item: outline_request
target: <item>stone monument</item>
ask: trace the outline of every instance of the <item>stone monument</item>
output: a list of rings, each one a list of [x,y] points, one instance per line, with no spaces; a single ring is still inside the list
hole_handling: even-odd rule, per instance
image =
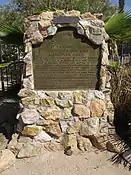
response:
[[[23,79],[23,87],[18,94],[21,98],[21,106],[22,110],[19,125],[22,121],[23,125],[21,132],[20,140],[30,138],[30,145],[40,145],[49,150],[55,150],[66,149],[69,145],[73,151],[78,148],[81,150],[87,150],[91,148],[91,145],[95,146],[100,149],[107,149],[108,136],[113,132],[112,128],[113,122],[113,106],[110,100],[110,74],[107,69],[108,63],[108,48],[106,42],[109,38],[104,29],[104,22],[90,13],[80,14],[80,11],[70,11],[66,12],[62,11],[46,12],[28,17],[25,21],[25,31],[24,40],[26,48],[25,50],[26,54],[25,58],[26,66],[26,75]]]

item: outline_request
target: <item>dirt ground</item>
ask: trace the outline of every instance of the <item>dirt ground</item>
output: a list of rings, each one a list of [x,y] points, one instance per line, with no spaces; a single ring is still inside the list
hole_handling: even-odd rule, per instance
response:
[[[63,152],[46,152],[45,154],[38,157],[36,157],[25,159],[17,160],[15,165],[1,174],[2,175],[131,175],[131,171],[130,173],[126,167],[125,169],[122,165],[116,166],[118,165],[113,165],[111,164],[113,163],[108,160],[113,156],[113,154],[105,152],[95,153],[91,152],[91,153],[86,152],[84,153],[77,153],[69,157],[63,154]]]

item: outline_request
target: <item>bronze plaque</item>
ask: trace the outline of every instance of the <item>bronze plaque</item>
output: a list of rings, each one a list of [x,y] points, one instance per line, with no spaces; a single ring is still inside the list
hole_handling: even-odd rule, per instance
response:
[[[61,28],[56,34],[55,36],[46,38],[43,43],[39,46],[34,46],[33,49],[33,63],[34,77],[35,89],[38,90],[65,90],[86,89],[96,89],[97,83],[98,85],[99,73],[99,68],[100,50],[100,46],[95,46],[91,44],[87,38],[77,34],[76,29],[72,28]]]

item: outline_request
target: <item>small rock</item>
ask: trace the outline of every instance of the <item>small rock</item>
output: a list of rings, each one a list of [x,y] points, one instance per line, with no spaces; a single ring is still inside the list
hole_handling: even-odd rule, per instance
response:
[[[63,111],[63,119],[70,119],[72,117],[71,110],[73,108],[64,108]]]
[[[57,107],[49,107],[47,108],[40,108],[39,111],[42,117],[45,117],[43,118],[47,120],[51,120],[55,121],[60,119],[61,115],[61,110]]]
[[[2,150],[0,154],[0,173],[4,171],[10,167],[15,164],[16,160],[15,156],[10,150],[6,149],[4,150]]]
[[[57,27],[55,26],[51,26],[48,28],[47,29],[48,36],[52,36],[56,34],[57,30]]]
[[[44,144],[44,147],[49,151],[63,151],[63,146],[59,143],[57,143],[52,141],[49,143]]]
[[[25,126],[23,131],[22,132],[23,135],[25,135],[33,137],[37,135],[42,131],[42,127],[40,126],[32,125],[29,125]]]
[[[99,91],[96,90],[94,93],[97,98],[103,100],[105,99],[105,94],[104,96],[103,92]]]
[[[38,97],[32,96],[30,97],[22,98],[22,100],[21,101],[23,106],[27,106],[28,107],[30,105],[39,105],[40,102],[39,101]]]
[[[54,100],[52,97],[47,97],[49,98],[41,98],[40,100],[40,104],[45,107],[54,106],[55,105]]]
[[[102,116],[104,113],[106,109],[106,106],[104,101],[100,100],[93,100],[92,99],[90,108],[91,110],[91,116],[94,117],[102,117]]]
[[[70,146],[72,150],[77,150],[78,149],[77,146],[77,139],[75,135],[73,134],[69,134],[71,135],[65,134],[67,135],[64,135],[63,139],[62,144],[64,148],[65,149]]]
[[[38,146],[30,144],[25,144],[20,151],[17,156],[17,158],[25,158],[34,157],[42,154],[45,150],[46,149],[42,146]]]
[[[74,134],[79,132],[81,127],[81,123],[82,122],[79,121],[75,122],[73,126],[69,127],[68,126],[67,133],[70,134]]]
[[[97,135],[99,132],[99,118],[97,117],[93,117],[95,118],[88,118],[86,121],[82,122],[80,130],[80,135],[83,136]]]
[[[24,88],[23,90],[22,88],[18,94],[19,97],[23,98],[27,97],[34,96],[36,95],[35,91],[28,89]]]
[[[89,139],[87,138],[86,138],[79,136],[77,139],[78,144],[78,148],[82,151],[86,151],[91,150],[89,149],[93,146],[92,145]]]
[[[58,98],[62,100],[72,100],[73,98],[72,93],[70,92],[59,92],[58,94]]]
[[[17,141],[18,137],[18,135],[17,134],[13,134],[12,139],[9,143],[7,148],[11,151],[12,151],[12,154],[13,152],[16,157],[18,153],[22,147],[22,143],[20,143]]]
[[[82,92],[81,91],[77,91],[73,93],[74,103],[78,104],[82,104],[83,97],[82,96]]]
[[[71,101],[65,100],[56,99],[55,102],[58,107],[63,108],[68,108],[72,106],[73,105],[69,102]]]
[[[50,122],[52,123],[48,122],[50,123],[46,125],[45,123],[44,128],[45,132],[46,132],[51,135],[55,137],[60,137],[62,133],[61,134],[61,130],[58,122]]]
[[[68,121],[64,120],[60,120],[60,124],[61,130],[63,133],[66,133],[67,129],[69,125],[68,126]]]
[[[58,92],[46,92],[45,94],[48,96],[53,98],[54,99],[58,97]]]
[[[8,141],[5,136],[1,133],[0,134],[0,151],[1,151],[6,148]]]
[[[34,141],[42,143],[51,141],[52,138],[44,131],[42,131],[39,133],[40,134],[34,137]]]
[[[73,113],[78,116],[80,117],[78,118],[84,118],[85,119],[89,117],[90,117],[90,109],[88,108],[84,105],[80,104],[75,104],[73,109]]]
[[[35,124],[40,117],[40,115],[37,111],[36,109],[30,109],[24,108],[23,112],[21,113],[21,117],[24,124]]]

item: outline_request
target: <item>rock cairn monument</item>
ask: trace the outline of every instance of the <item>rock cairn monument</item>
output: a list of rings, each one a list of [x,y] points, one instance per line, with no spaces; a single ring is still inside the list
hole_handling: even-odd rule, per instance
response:
[[[108,51],[107,42],[109,38],[104,28],[104,23],[100,18],[100,14],[93,15],[89,13],[82,14],[78,11],[72,10],[74,11],[63,12],[65,11],[46,12],[28,17],[25,21],[25,31],[24,40],[26,48],[25,50],[26,54],[24,60],[26,63],[26,74],[23,79],[23,87],[18,94],[21,98],[21,106],[22,110],[18,125],[23,127],[18,142],[23,144],[25,148],[29,148],[27,152],[40,146],[48,150],[59,150],[64,149],[71,145],[71,150],[79,149],[84,151],[89,149],[93,146],[103,150],[108,149],[108,144],[110,135],[114,134],[113,118],[114,116],[113,106],[110,99],[110,82],[111,76],[107,69],[108,63]],[[17,157],[22,157],[24,148],[21,149]]]

